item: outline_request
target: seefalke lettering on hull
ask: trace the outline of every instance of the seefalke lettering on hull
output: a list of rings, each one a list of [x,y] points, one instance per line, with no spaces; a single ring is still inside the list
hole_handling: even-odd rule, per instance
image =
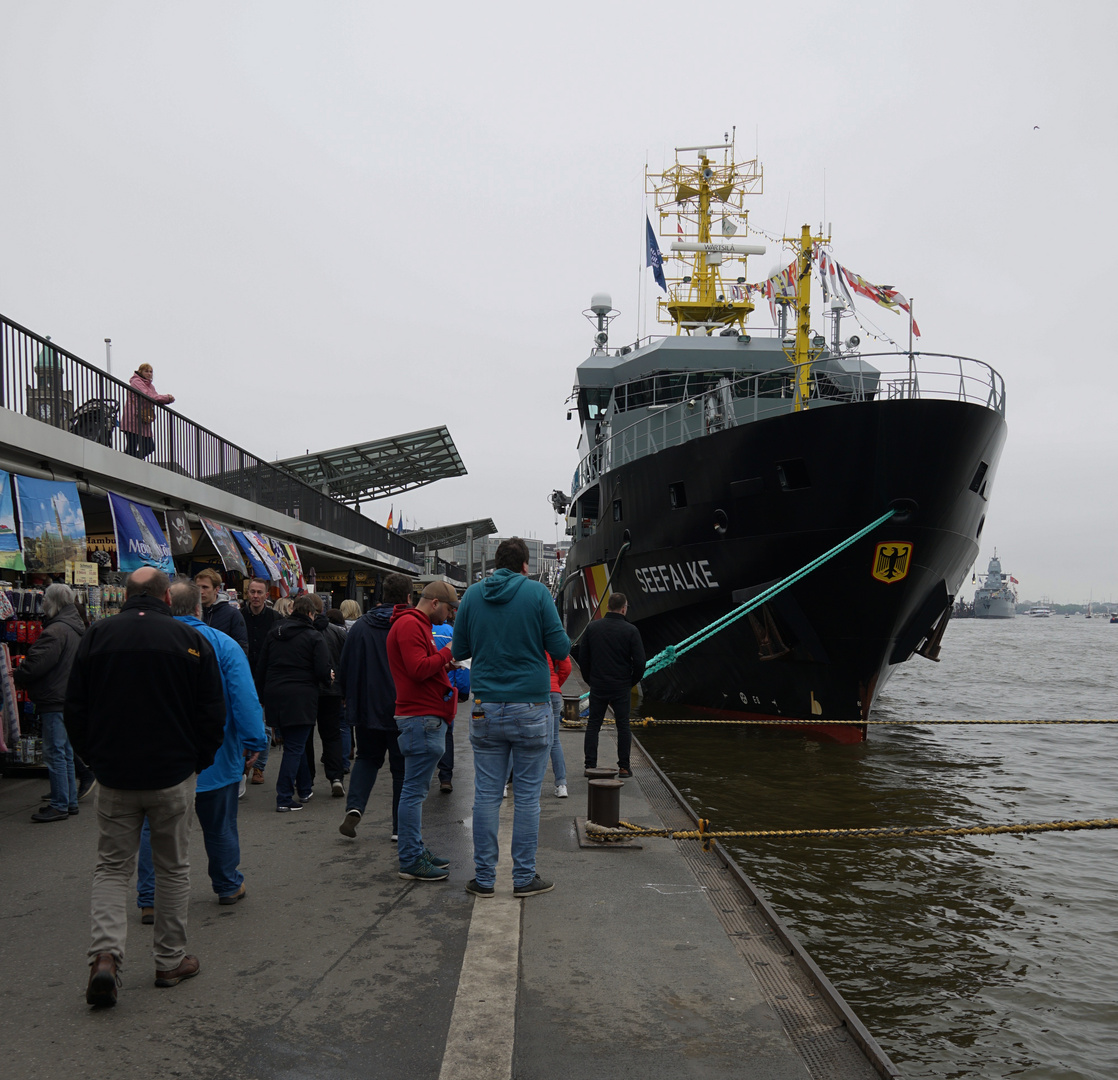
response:
[[[720,583],[713,577],[708,561],[704,559],[693,562],[655,565],[636,569],[634,575],[644,593],[658,593],[718,588]]]

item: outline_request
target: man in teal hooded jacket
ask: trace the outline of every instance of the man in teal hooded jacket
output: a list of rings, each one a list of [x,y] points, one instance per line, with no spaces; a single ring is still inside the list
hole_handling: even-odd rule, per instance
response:
[[[454,626],[452,652],[455,660],[471,659],[471,690],[475,694],[469,730],[475,765],[473,832],[476,877],[465,886],[467,891],[482,897],[493,896],[498,852],[498,821],[504,786],[512,769],[514,800],[512,851],[514,896],[525,897],[552,890],[554,883],[540,878],[535,867],[540,808],[540,793],[549,755],[551,738],[550,673],[548,654],[558,661],[569,655],[570,645],[547,587],[527,577],[529,556],[526,543],[514,536],[498,545],[493,576],[468,588],[462,599]]]

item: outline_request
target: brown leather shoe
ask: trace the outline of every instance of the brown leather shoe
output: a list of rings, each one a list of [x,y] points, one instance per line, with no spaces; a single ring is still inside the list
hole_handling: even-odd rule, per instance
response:
[[[155,987],[171,987],[186,979],[193,977],[199,973],[200,967],[198,959],[191,955],[186,955],[175,969],[168,971],[156,970]]]
[[[110,1007],[116,1005],[118,987],[120,983],[116,961],[112,953],[98,953],[90,963],[90,975],[87,987],[86,998],[88,1004],[97,1007]]]
[[[265,784],[265,778],[263,769],[258,768],[254,766],[252,770],[251,783],[255,785]]]
[[[219,897],[219,905],[234,905],[245,898],[246,890],[244,882],[234,894]]]
[[[154,925],[154,907],[143,907],[141,910],[141,923],[144,925]]]

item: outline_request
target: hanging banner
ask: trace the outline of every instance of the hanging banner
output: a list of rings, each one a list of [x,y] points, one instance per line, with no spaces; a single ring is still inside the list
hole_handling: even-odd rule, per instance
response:
[[[109,491],[108,498],[115,534],[119,571],[130,573],[144,566],[153,566],[169,574],[175,573],[171,548],[152,508]]]
[[[270,580],[270,573],[243,532],[236,530],[232,530],[232,534],[238,544],[250,567],[254,577]]]
[[[67,561],[86,561],[86,530],[77,487],[74,482],[33,479],[16,474],[14,478],[19,519],[20,537],[25,567],[28,572],[63,574]]]
[[[306,583],[301,565],[301,561],[294,544],[287,542],[274,542],[278,546],[290,569],[296,588],[306,590]]]
[[[300,561],[293,545],[273,538],[269,538],[276,559],[280,567],[284,583],[291,592],[306,591],[306,584],[303,574]]]
[[[267,577],[274,581],[282,581],[283,577],[279,565],[272,552],[270,545],[267,540],[261,533],[245,530],[243,534],[253,548],[260,560],[267,569],[267,573],[261,576]]]
[[[218,553],[225,569],[229,571],[236,571],[244,576],[248,576],[248,570],[230,530],[227,526],[206,518],[200,518],[201,522],[215,549]]]
[[[10,477],[6,471],[0,470],[0,567],[20,571],[25,570],[25,565],[15,525],[13,500]]]
[[[187,515],[184,511],[175,511],[169,510],[165,512],[166,527],[165,534],[170,544],[172,556],[187,555],[193,551],[194,539]]]

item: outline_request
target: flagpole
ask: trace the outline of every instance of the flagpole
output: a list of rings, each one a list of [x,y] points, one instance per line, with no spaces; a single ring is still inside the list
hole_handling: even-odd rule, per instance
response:
[[[636,334],[636,341],[638,346],[643,333],[643,314],[645,307],[644,288],[643,290],[645,276],[644,270],[646,243],[645,229],[640,229],[639,234],[642,240],[638,260],[638,304]],[[646,149],[646,161],[640,194],[641,216],[646,216],[646,196],[645,191],[647,184],[648,154]]]

